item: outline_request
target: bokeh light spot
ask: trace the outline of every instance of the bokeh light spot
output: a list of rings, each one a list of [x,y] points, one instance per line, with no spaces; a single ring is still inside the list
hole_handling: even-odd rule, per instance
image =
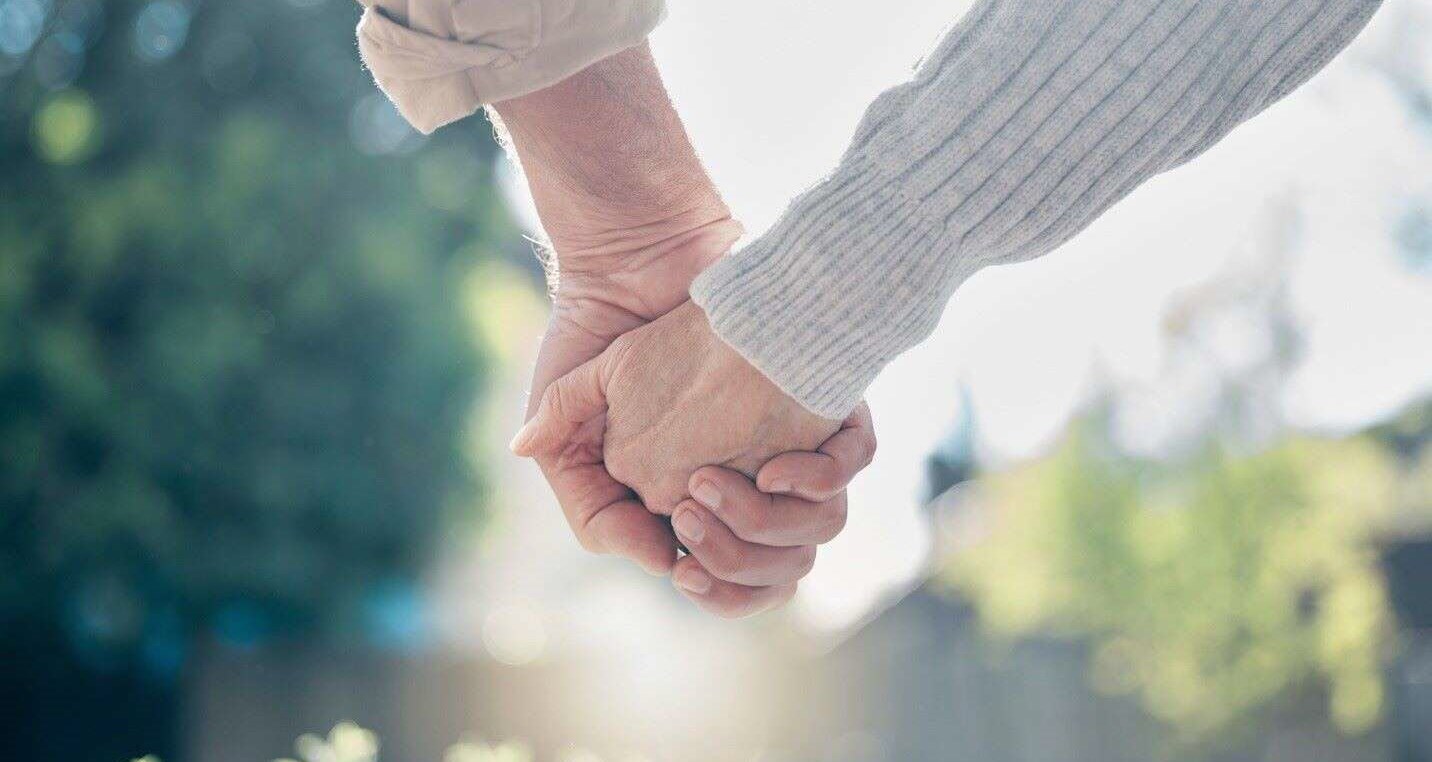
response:
[[[375,156],[380,155],[409,153],[421,146],[424,141],[423,136],[407,123],[388,99],[380,93],[372,93],[355,104],[350,120],[350,134],[355,147],[362,153]]]
[[[145,6],[136,19],[134,29],[134,43],[137,54],[146,61],[157,62],[170,58],[182,48],[187,37],[191,14],[187,6],[175,0],[157,0]]]
[[[482,635],[484,645],[491,656],[498,662],[512,666],[531,664],[543,655],[547,642],[546,630],[540,617],[531,606],[520,604],[500,606],[489,613],[484,622]]]
[[[17,57],[27,53],[39,38],[48,14],[48,5],[38,0],[0,0],[0,53]]]
[[[36,150],[44,160],[53,164],[74,164],[89,157],[97,145],[99,129],[99,114],[91,98],[80,90],[68,90],[58,94],[38,110],[33,120],[32,137]]]
[[[528,340],[529,332],[538,330],[548,315],[546,303],[527,275],[511,265],[500,261],[487,261],[474,268],[465,281],[463,296],[465,310],[482,343],[503,362],[510,363],[520,356]]]

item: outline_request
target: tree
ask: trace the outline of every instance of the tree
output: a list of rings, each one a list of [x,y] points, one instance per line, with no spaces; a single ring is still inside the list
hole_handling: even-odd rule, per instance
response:
[[[162,668],[200,626],[240,642],[283,630],[348,631],[365,606],[405,587],[418,574],[452,500],[472,501],[476,484],[464,451],[465,413],[482,385],[485,356],[465,325],[459,294],[475,263],[511,232],[490,189],[494,144],[482,129],[452,130],[428,141],[406,127],[361,70],[352,37],[358,9],[353,3],[300,0],[197,4],[170,0],[4,0],[0,2],[0,507],[0,635],[54,626],[83,649],[136,645]]]

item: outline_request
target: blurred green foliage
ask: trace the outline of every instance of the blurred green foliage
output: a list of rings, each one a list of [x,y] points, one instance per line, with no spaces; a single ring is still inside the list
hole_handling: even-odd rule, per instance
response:
[[[1093,637],[1091,680],[1102,691],[1137,694],[1149,712],[1179,730],[1188,743],[1206,743],[1258,716],[1258,711],[1291,688],[1320,684],[1328,691],[1330,718],[1347,733],[1368,729],[1379,719],[1383,704],[1381,666],[1390,616],[1372,535],[1395,515],[1399,486],[1394,458],[1372,437],[1338,440],[1296,438],[1254,453],[1237,453],[1215,444],[1191,459],[1162,463],[1136,461],[1114,451],[1093,423],[1076,429],[1050,457],[989,477],[976,493],[989,531],[979,543],[947,560],[943,580],[973,599],[985,624],[999,634],[1020,635],[1048,629]]]
[[[359,6],[338,0],[255,0],[197,3],[172,0],[2,0],[7,48],[0,57],[0,630],[52,621],[83,638],[119,644],[141,641],[160,623],[186,637],[198,623],[228,621],[249,634],[343,622],[368,591],[405,584],[418,573],[454,499],[472,503],[476,484],[464,451],[465,417],[481,386],[487,353],[474,341],[459,292],[473,267],[512,232],[492,190],[493,141],[483,128],[454,129],[428,140],[407,129],[362,71],[352,42]]]

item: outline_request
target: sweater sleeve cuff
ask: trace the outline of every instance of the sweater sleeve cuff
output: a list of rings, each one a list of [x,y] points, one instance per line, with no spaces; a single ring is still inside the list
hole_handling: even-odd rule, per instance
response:
[[[665,0],[593,0],[574,3],[566,0],[358,0],[365,8],[357,30],[360,55],[381,89],[414,127],[425,134],[470,115],[485,104],[518,97],[551,86],[604,58],[640,43],[665,17]]]
[[[691,289],[692,300],[705,310],[715,332],[778,386],[812,412],[830,419],[844,419],[857,406],[869,384],[894,357],[928,337],[938,322],[948,295],[977,267],[960,256],[941,223],[927,218],[920,205],[907,197],[881,171],[857,161],[797,198],[772,229],[743,249],[721,260],[698,276]]]

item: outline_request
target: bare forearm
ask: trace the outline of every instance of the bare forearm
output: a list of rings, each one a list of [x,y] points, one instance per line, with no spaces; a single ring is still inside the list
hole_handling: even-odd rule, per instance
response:
[[[560,259],[589,261],[681,247],[692,236],[712,235],[733,240],[739,231],[701,163],[667,94],[647,45],[643,44],[603,60],[552,87],[493,106],[526,173],[542,222]]]

